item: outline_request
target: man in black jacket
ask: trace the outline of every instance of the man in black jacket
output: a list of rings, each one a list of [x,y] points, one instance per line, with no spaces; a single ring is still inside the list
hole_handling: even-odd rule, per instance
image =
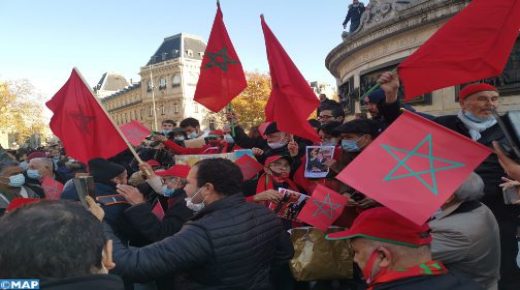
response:
[[[360,24],[361,17],[363,13],[365,10],[364,4],[359,2],[358,0],[353,0],[353,3],[349,5],[349,7],[348,12],[344,21],[342,25],[345,30],[347,24],[350,20],[351,23],[350,28],[350,33],[354,32],[359,26]]]
[[[179,274],[176,284],[181,289],[272,289],[269,272],[272,266],[288,261],[293,256],[293,250],[287,234],[283,230],[280,220],[265,207],[246,202],[240,190],[243,177],[239,168],[229,160],[221,159],[208,159],[199,162],[192,167],[187,179],[188,183],[185,189],[187,194],[187,206],[198,212],[178,233],[161,241],[142,248],[126,248],[112,233],[109,227],[105,226],[106,234],[114,240],[114,259],[117,265],[115,272],[138,281],[146,281],[175,272]],[[123,193],[136,189],[128,186],[119,186],[119,191]]]
[[[518,252],[518,244],[515,237],[518,217],[520,213],[520,207],[513,205],[505,205],[502,195],[502,191],[499,186],[502,182],[500,178],[507,175],[500,165],[496,154],[492,154],[474,170],[483,179],[485,186],[485,195],[482,202],[491,209],[496,218],[499,225],[501,244],[501,279],[499,283],[499,289],[520,289],[520,270],[516,264],[515,258]],[[460,91],[459,102],[461,109],[457,115],[447,115],[434,118],[434,121],[487,147],[492,147],[492,142],[496,141],[501,144],[506,144],[504,133],[492,115],[492,110],[497,109],[499,102],[499,93],[495,87],[487,84],[470,84]],[[386,120],[394,120],[401,114],[395,105],[400,84],[398,74],[385,71],[380,77],[378,81],[385,93],[386,99],[386,106],[394,110],[384,110]]]

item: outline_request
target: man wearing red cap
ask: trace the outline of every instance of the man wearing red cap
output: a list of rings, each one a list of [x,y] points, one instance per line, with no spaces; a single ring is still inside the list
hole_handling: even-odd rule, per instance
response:
[[[520,207],[512,205],[505,205],[500,185],[502,182],[501,178],[506,175],[499,162],[496,154],[492,154],[474,170],[483,179],[485,186],[485,195],[481,201],[489,207],[495,216],[499,225],[501,242],[501,279],[499,283],[499,289],[520,289],[520,270],[516,264],[515,258],[518,252],[518,244],[515,237]],[[496,87],[483,83],[474,83],[466,86],[460,91],[459,98],[460,110],[457,115],[447,115],[434,118],[434,121],[483,145],[492,148],[492,142],[496,141],[500,144],[507,144],[504,133],[493,116],[493,111],[499,108],[499,93]],[[378,80],[385,93],[386,99],[386,104],[390,106],[398,101],[399,78],[396,73],[384,72]],[[399,112],[393,112],[388,119],[399,117]]]
[[[385,207],[380,207],[367,210],[360,214],[353,223],[352,227],[348,230],[327,235],[327,239],[331,240],[344,239],[350,239],[354,254],[354,260],[362,270],[363,276],[368,285],[368,290],[389,290],[393,289],[406,290],[444,290],[477,290],[482,288],[473,281],[458,276],[449,272],[441,262],[432,260],[430,245],[432,240],[427,223],[419,226]]]

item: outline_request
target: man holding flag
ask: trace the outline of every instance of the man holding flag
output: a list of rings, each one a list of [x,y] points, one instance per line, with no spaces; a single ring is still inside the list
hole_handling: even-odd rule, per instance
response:
[[[461,90],[459,98],[460,110],[458,114],[436,117],[434,121],[479,143],[492,148],[492,142],[496,141],[500,144],[507,144],[504,133],[491,113],[499,108],[499,93],[496,87],[484,83],[468,85]],[[484,179],[486,194],[482,200],[492,211],[497,219],[500,229],[502,255],[501,268],[501,278],[500,285],[508,285],[506,289],[520,289],[520,271],[517,266],[514,258],[518,252],[518,246],[515,236],[520,208],[513,205],[505,205],[502,196],[502,191],[499,185],[503,182],[500,178],[507,175],[501,167],[496,154],[492,154],[474,171]],[[380,76],[378,81],[385,93],[387,108],[399,108],[393,104],[398,101],[399,77],[398,73],[386,72]],[[394,115],[400,112],[389,112]]]

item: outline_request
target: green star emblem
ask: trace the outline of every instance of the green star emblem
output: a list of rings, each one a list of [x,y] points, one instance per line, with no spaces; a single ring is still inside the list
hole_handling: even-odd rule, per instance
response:
[[[463,167],[466,165],[463,163],[434,156],[433,153],[432,134],[429,134],[411,150],[404,149],[382,144],[383,149],[395,159],[399,162],[395,166],[385,177],[384,180],[387,181],[397,180],[410,177],[414,177],[419,181],[435,195],[438,195],[438,187],[436,174],[437,172],[451,170],[457,168]],[[428,163],[428,169],[419,171],[414,170],[406,163],[414,156],[427,159]],[[428,154],[417,153],[425,143],[428,147]],[[397,175],[396,172],[402,167],[408,171],[408,173]],[[441,162],[447,164],[444,166],[434,167],[435,161]],[[426,174],[429,175],[431,179],[431,185],[422,176]],[[405,157],[401,159],[395,152],[406,153]]]
[[[228,54],[227,52],[227,48],[223,46],[223,48],[216,52],[207,52],[207,55],[209,59],[209,61],[205,66],[205,68],[210,68],[217,67],[221,69],[222,71],[227,72],[228,68],[228,65],[232,64],[236,64],[240,62],[239,61],[231,59]]]
[[[341,205],[336,203],[332,202],[332,199],[330,197],[330,193],[327,193],[327,194],[323,200],[324,201],[320,201],[316,199],[313,199],[313,203],[317,206],[316,210],[313,213],[313,217],[315,217],[321,214],[325,215],[326,216],[331,220],[334,216],[334,210],[335,210],[341,207]]]

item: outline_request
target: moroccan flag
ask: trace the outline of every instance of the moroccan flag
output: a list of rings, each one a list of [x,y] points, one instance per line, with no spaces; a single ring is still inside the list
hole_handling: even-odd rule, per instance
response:
[[[248,155],[244,155],[236,160],[234,163],[239,167],[242,172],[244,181],[252,178],[258,174],[259,172],[263,170],[263,165],[258,162],[257,161],[257,160],[252,157]]]
[[[351,162],[336,178],[414,222],[421,225],[446,201],[465,180],[474,169],[491,153],[490,149],[468,138],[431,121],[405,110],[401,116]]]
[[[340,216],[348,202],[348,198],[320,184],[317,185],[310,198],[301,211],[298,216],[298,220],[311,225],[325,232],[336,220]]]
[[[133,145],[136,146],[140,145],[143,140],[151,133],[149,129],[139,122],[135,120],[132,121],[132,122],[125,124],[121,126],[120,127],[121,130],[126,137],[129,142]]]
[[[272,85],[272,90],[268,101],[265,108],[266,121],[277,122],[277,127],[280,131],[287,132],[306,139],[314,141],[319,141],[320,139],[316,131],[310,125],[307,121],[310,114],[316,110],[319,105],[319,101],[308,83],[302,75],[264,20],[263,16],[261,16],[261,23],[264,35]]]
[[[68,80],[58,92],[46,104],[49,109],[54,113],[50,123],[50,127],[53,133],[61,140],[68,155],[84,163],[88,163],[90,159],[98,157],[105,158],[109,158],[119,153],[127,148],[126,144],[119,134],[109,118],[75,69],[74,68]]]
[[[440,29],[414,53],[399,65],[398,71],[405,90],[405,99],[411,99],[415,97],[434,90],[450,86],[496,76],[500,74],[506,64],[520,30],[520,0],[473,0],[466,8],[456,15]]]
[[[214,112],[219,112],[248,86],[247,84],[244,72],[238,56],[232,44],[223,21],[223,15],[221,11],[219,2],[217,2],[217,11],[202,62],[199,79],[195,90],[194,100],[203,105],[210,110]]]

